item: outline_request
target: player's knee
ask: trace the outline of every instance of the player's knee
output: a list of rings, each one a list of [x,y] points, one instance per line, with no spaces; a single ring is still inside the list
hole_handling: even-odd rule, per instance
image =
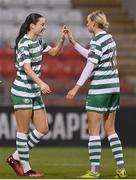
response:
[[[47,134],[49,130],[48,127],[45,127],[41,129],[40,132],[41,133],[45,135]]]

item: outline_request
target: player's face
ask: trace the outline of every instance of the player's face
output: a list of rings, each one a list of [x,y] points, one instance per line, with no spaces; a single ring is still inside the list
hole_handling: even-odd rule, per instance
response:
[[[42,36],[45,30],[45,19],[46,18],[42,17],[40,18],[39,18],[38,22],[34,25],[33,26],[33,33],[37,36]]]
[[[89,32],[94,32],[94,28],[95,22],[92,21],[89,15],[87,18],[87,24],[86,25]]]

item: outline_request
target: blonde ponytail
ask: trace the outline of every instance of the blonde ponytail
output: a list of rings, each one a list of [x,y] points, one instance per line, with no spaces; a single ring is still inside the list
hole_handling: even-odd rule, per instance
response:
[[[89,18],[92,19],[90,20],[96,22],[99,28],[100,28],[107,31],[109,27],[109,24],[107,20],[106,16],[103,11],[99,10],[95,11],[89,14]]]

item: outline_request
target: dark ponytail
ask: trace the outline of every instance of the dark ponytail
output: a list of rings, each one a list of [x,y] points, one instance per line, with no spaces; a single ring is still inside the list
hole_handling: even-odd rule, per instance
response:
[[[39,18],[44,16],[42,16],[42,15],[34,13],[31,14],[26,17],[26,18],[25,22],[21,25],[18,36],[16,37],[15,44],[15,51],[20,40],[26,33],[30,31],[30,25],[31,23],[36,24],[37,23]]]
[[[16,49],[19,41],[28,31],[26,27],[26,25],[27,24],[23,23],[20,28],[19,33],[15,41],[15,49]]]

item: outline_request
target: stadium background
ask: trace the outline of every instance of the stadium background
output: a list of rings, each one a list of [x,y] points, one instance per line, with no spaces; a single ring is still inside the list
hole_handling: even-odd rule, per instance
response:
[[[2,157],[2,162],[0,159],[0,164],[1,168],[5,157],[14,149],[10,147],[15,145],[15,138],[16,128],[14,115],[10,97],[10,88],[16,73],[13,48],[14,46],[14,41],[19,29],[25,18],[29,13],[34,12],[40,13],[46,17],[47,25],[44,37],[46,41],[49,45],[54,45],[59,38],[60,31],[63,24],[68,25],[72,30],[76,40],[86,47],[89,47],[89,41],[93,34],[89,34],[85,26],[86,22],[86,17],[91,11],[100,9],[104,11],[106,14],[110,23],[110,31],[117,43],[118,59],[117,57],[121,84],[121,107],[117,114],[116,127],[122,141],[126,160],[130,178],[136,178],[136,142],[135,138],[136,134],[136,58],[136,0],[48,0],[0,0],[0,80],[2,80],[0,87],[0,153]],[[53,92],[51,95],[43,96],[47,108],[49,124],[50,129],[49,133],[32,153],[35,157],[35,153],[39,151],[42,155],[43,151],[50,157],[56,158],[53,150],[56,151],[59,158],[53,161],[58,162],[65,160],[64,167],[62,166],[64,173],[60,174],[57,165],[53,165],[51,158],[49,160],[49,164],[46,163],[49,174],[47,177],[52,178],[74,178],[78,174],[76,170],[71,175],[70,173],[65,175],[65,168],[67,169],[72,162],[72,161],[66,164],[70,158],[67,152],[71,152],[74,164],[71,169],[77,169],[76,166],[82,171],[89,165],[86,163],[88,156],[86,150],[88,138],[86,120],[86,116],[84,108],[86,95],[89,83],[87,82],[81,89],[74,101],[70,101],[66,100],[65,96],[70,88],[74,85],[84,67],[86,60],[78,54],[68,42],[66,42],[61,55],[57,57],[53,57],[46,55],[43,57],[42,72],[42,79],[48,82]],[[0,178],[7,178],[11,177],[16,178],[9,168],[8,170],[5,164]],[[111,161],[108,150],[104,149],[104,156],[106,160],[103,163],[103,168],[107,168],[107,161]],[[107,141],[102,125],[101,127],[101,135],[103,146],[107,148]],[[115,165],[111,163],[109,167],[110,173],[104,171],[104,178],[111,177],[112,171]],[[42,158],[36,154],[41,164],[42,162]],[[79,156],[85,154],[84,159],[80,159]],[[50,174],[51,170],[53,166],[54,175]],[[55,174],[55,169],[59,172]],[[8,171],[9,175],[7,174],[3,173]],[[59,156],[59,151],[60,153],[63,156]],[[49,147],[47,148],[39,148],[42,147]],[[40,169],[43,169],[42,164]]]

